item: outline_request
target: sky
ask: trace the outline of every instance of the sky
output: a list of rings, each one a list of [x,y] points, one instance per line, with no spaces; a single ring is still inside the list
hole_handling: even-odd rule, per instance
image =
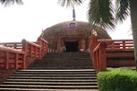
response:
[[[43,30],[55,24],[60,23],[66,21],[71,21],[72,19],[72,9],[70,8],[63,7],[58,4],[58,0],[23,0],[24,4],[22,5],[15,5],[17,4],[8,7],[0,6],[0,42],[18,42],[23,40],[21,39],[25,39],[29,41],[36,41],[36,40]],[[111,30],[107,30],[110,35],[113,39],[128,39],[132,38],[130,19],[129,16],[126,21],[121,24],[117,25],[117,26],[115,29]],[[75,7],[76,11],[76,20],[80,21],[84,21],[88,22],[87,12],[88,10],[88,6],[89,0],[85,0],[85,1],[83,4],[83,5]]]

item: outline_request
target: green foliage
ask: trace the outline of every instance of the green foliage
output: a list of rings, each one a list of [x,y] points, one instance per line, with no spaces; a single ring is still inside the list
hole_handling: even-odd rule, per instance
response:
[[[63,6],[73,6],[77,4],[78,4],[78,5],[82,3],[83,0],[58,0],[59,3]]]
[[[113,28],[115,24],[114,19],[113,13],[112,2],[111,0],[91,0],[90,3],[89,10],[89,14],[88,12],[89,16],[89,21],[91,24],[98,25],[105,28],[106,26],[107,28],[107,26],[111,28],[112,26]]]
[[[112,69],[107,71],[101,72],[100,71],[97,75],[98,84],[100,91],[137,91],[137,72],[135,71],[124,68],[119,68],[115,69]]]
[[[126,19],[126,18],[130,13],[129,14],[130,8],[130,0],[90,0],[88,13],[88,17],[89,23],[91,23],[93,25],[99,26],[103,28],[112,28],[112,29],[114,28],[118,21],[122,21]],[[75,5],[79,5],[83,3],[83,1],[86,1],[84,0],[58,0],[59,3],[63,6],[71,6],[73,7]]]
[[[0,3],[6,6],[9,5],[11,5],[15,3],[19,4],[23,4],[22,0],[0,0]]]
[[[88,18],[89,16],[89,22],[92,24],[100,26],[105,28],[109,27],[107,28],[114,28],[118,21],[122,21],[126,19],[126,18],[130,13],[129,14],[130,9],[129,6],[130,8],[130,0],[90,0],[89,9]]]
[[[116,0],[117,9],[116,12],[116,19],[122,21],[126,19],[126,18],[129,14],[129,8],[130,4],[128,3],[131,1],[127,0]]]

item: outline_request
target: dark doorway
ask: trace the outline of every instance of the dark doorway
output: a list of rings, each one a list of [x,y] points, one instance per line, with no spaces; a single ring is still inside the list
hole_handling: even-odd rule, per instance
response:
[[[79,50],[78,45],[78,41],[67,41],[65,42],[66,52],[77,52]]]

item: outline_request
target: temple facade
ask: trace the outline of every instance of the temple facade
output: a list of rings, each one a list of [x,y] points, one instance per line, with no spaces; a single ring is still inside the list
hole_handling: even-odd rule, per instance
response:
[[[42,34],[41,35],[42,37],[48,41],[49,51],[58,52],[77,52],[81,51],[81,52],[85,51],[89,51],[89,42],[91,35],[91,34],[93,30],[93,26],[91,26],[88,22],[72,21],[66,21],[68,22],[63,22],[52,26],[44,30]],[[94,26],[94,31],[96,34],[98,39],[111,39],[111,38],[105,30],[100,28],[96,26]]]

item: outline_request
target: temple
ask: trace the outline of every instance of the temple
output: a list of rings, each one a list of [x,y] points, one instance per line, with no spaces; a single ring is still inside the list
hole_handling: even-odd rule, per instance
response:
[[[104,29],[101,28],[96,26],[93,26],[87,22],[79,21],[76,20],[76,16],[75,9],[73,6],[72,13],[72,19],[73,17],[72,21],[64,21],[66,22],[59,23],[50,27],[46,29],[42,32],[41,36],[48,41],[49,49],[49,51],[60,52],[80,52],[89,51],[89,49],[90,43],[89,45],[91,34],[92,36],[93,29],[97,34],[97,39],[111,39],[111,38]]]
[[[97,80],[97,74],[99,71],[103,71],[110,67],[135,67],[134,56],[134,49],[133,40],[113,40],[108,34],[105,29],[99,28],[101,27],[91,25],[87,22],[79,21],[76,20],[75,10],[73,9],[73,21],[66,21],[49,27],[42,32],[35,42],[31,42],[24,39],[20,42],[0,43],[0,78],[1,76],[0,83],[0,91],[99,91]]]
[[[63,22],[52,26],[44,30],[42,34],[44,39],[46,39],[48,42],[49,47],[49,51],[62,52],[73,52],[88,51],[89,49],[89,43],[91,35],[93,28],[93,26],[89,26],[91,25],[87,22],[75,21],[65,21],[67,22]],[[111,38],[104,29],[98,28],[100,27],[95,27],[95,31],[97,34],[97,38],[100,39],[111,39]]]

